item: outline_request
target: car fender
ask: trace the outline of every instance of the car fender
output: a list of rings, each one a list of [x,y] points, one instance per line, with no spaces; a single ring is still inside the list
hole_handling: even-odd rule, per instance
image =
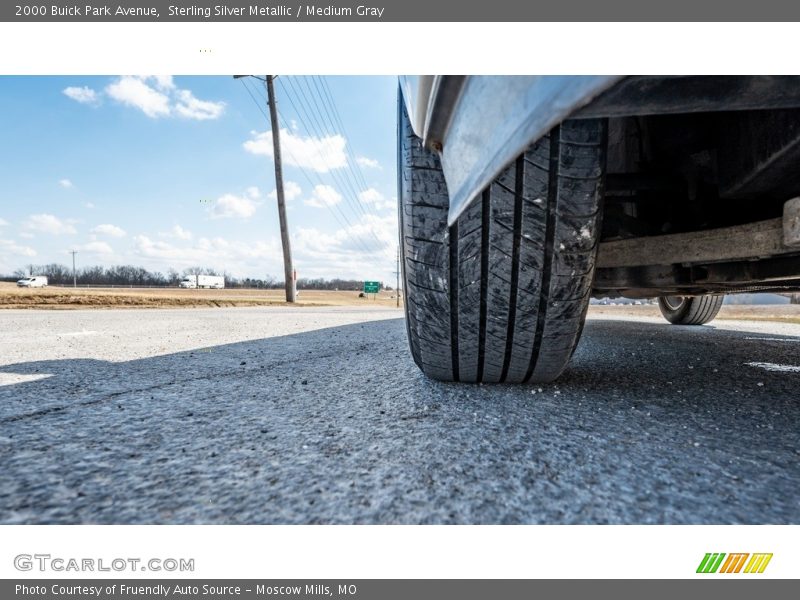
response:
[[[439,153],[450,198],[448,221],[451,225],[469,204],[503,169],[532,143],[620,80],[622,76],[405,76],[400,78],[400,87],[413,129],[429,148]]]

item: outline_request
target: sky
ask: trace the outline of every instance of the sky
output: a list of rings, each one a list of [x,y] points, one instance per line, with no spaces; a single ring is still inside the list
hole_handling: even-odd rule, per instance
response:
[[[132,76],[8,77],[0,77],[0,274],[9,274],[30,264],[71,263],[70,250],[76,250],[77,266],[131,264],[162,272],[201,265],[239,277],[284,277],[276,200],[272,140],[263,81],[225,76]],[[310,77],[280,76],[275,80],[284,168],[284,183],[293,257],[298,276],[393,281],[397,253],[396,160],[396,79],[392,77]]]

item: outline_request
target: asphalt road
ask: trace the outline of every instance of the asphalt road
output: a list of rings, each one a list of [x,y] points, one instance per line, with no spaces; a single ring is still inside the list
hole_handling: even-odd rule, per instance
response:
[[[800,325],[722,321],[700,328],[670,326],[655,319],[590,319],[569,372],[556,384],[543,386],[477,386],[429,381],[415,367],[406,348],[404,321],[390,309],[276,307],[190,310],[0,311],[0,523],[799,523],[800,512]]]

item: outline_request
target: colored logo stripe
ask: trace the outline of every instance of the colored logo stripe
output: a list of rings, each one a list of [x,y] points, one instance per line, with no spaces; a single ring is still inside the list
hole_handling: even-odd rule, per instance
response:
[[[728,555],[728,557],[723,564],[720,573],[739,573],[750,553],[733,553]]]
[[[716,573],[716,572],[725,556],[725,553],[706,553],[703,559],[697,569],[696,573]]]
[[[698,573],[722,573],[729,574],[742,572],[744,566],[744,573],[763,573],[771,559],[773,555],[772,553],[756,553],[751,555],[748,553],[733,553],[729,554],[721,553],[706,553],[696,571]],[[750,557],[749,561],[746,560]]]
[[[763,573],[771,559],[773,555],[772,553],[761,553],[757,554],[753,554],[744,571],[746,573]]]

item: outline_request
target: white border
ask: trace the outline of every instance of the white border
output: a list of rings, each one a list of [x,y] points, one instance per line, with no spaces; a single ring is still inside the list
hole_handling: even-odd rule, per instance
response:
[[[791,526],[544,526],[95,526],[4,526],[0,558],[0,577],[63,578],[279,578],[605,578],[797,578],[800,561],[800,535],[797,527]],[[107,565],[115,558],[195,558],[194,573],[21,573],[14,568],[15,555],[40,553],[66,558],[103,558]],[[764,573],[756,575],[695,574],[705,552],[769,552],[775,554]]]
[[[129,73],[221,74],[243,73],[346,74],[445,73],[538,74],[678,73],[687,74],[797,74],[797,24],[700,24],[538,23],[449,24],[409,23],[101,24],[0,23],[1,74],[106,74]],[[800,560],[800,535],[796,526],[581,526],[463,527],[147,526],[108,527],[6,526],[0,528],[0,577],[125,577],[129,574],[53,573],[20,573],[13,568],[13,557],[21,553],[44,553],[65,557],[195,557],[197,571],[182,576],[209,578],[538,578],[691,578],[705,552],[771,552],[775,555],[765,574],[699,577],[797,577]],[[178,573],[163,573],[160,577],[179,577]]]
[[[0,23],[0,51],[3,74],[106,74],[133,73],[216,74],[275,72],[291,74],[392,74],[405,73],[532,74],[798,74],[797,43],[800,24],[790,23],[295,23]]]

